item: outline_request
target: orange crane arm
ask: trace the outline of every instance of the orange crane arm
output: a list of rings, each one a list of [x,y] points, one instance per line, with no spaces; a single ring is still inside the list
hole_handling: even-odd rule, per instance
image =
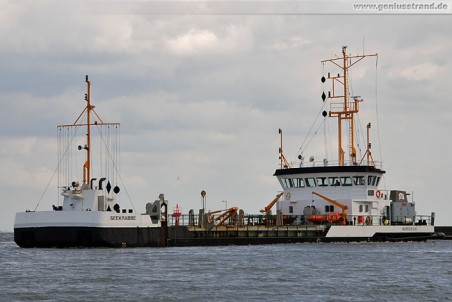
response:
[[[237,210],[240,208],[235,207],[231,207],[233,208],[230,208],[223,213],[214,219],[214,221],[222,220],[217,224],[220,225],[221,225],[228,219],[232,216],[233,217],[237,215]]]
[[[311,193],[319,197],[336,206],[342,209],[342,219],[341,224],[345,225],[347,216],[346,211],[348,208],[347,206],[340,203],[334,200],[327,197],[316,192],[313,192]]]
[[[259,211],[262,213],[268,213],[275,204],[284,193],[285,192],[281,192],[262,210]]]
[[[214,211],[210,211],[206,214],[210,215],[222,212],[224,210],[218,210]]]

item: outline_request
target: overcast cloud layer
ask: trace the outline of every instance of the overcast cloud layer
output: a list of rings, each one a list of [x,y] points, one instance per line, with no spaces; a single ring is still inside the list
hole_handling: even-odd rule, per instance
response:
[[[71,1],[67,7],[52,1],[0,1],[0,140],[0,187],[1,193],[0,230],[12,230],[15,212],[35,208],[57,165],[56,125],[73,122],[84,106],[85,74],[89,74],[92,84],[92,99],[98,113],[107,121],[121,123],[122,179],[136,209],[144,212],[145,204],[164,192],[173,207],[178,202],[184,213],[201,206],[200,190],[207,190],[207,208],[213,210],[223,208],[226,200],[229,206],[238,206],[248,213],[256,213],[274,198],[280,188],[273,174],[278,162],[279,128],[283,128],[286,157],[293,160],[322,107],[321,60],[339,55],[342,46],[347,45],[350,53],[378,53],[378,63],[373,57],[361,62],[352,73],[353,94],[364,97],[360,118],[363,128],[368,121],[374,125],[372,135],[375,158],[382,161],[387,174],[383,185],[388,189],[400,189],[413,192],[418,214],[436,212],[438,225],[452,225],[452,205],[448,190],[450,186],[452,111],[450,74],[452,70],[452,19],[450,15],[359,15],[209,14],[208,7],[202,7],[204,15],[160,14],[138,10],[131,4],[125,12],[107,0],[81,5]],[[329,121],[326,131],[321,128],[303,155],[322,160],[325,156],[324,133],[334,138],[336,121]],[[37,209],[46,210],[58,202],[57,185],[53,182]],[[334,140],[327,148],[330,160],[336,160]],[[122,195],[122,204],[128,208],[129,200]]]

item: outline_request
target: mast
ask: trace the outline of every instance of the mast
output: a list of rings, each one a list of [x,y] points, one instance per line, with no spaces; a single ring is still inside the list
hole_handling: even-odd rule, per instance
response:
[[[87,87],[87,91],[85,95],[86,106],[73,124],[61,125],[58,126],[59,129],[65,128],[86,126],[86,143],[84,146],[80,145],[78,146],[78,150],[84,149],[86,153],[86,157],[85,161],[83,165],[83,184],[89,184],[91,177],[91,159],[92,161],[91,152],[91,126],[104,126],[108,127],[110,126],[117,127],[121,124],[117,123],[104,123],[103,121],[94,109],[95,105],[91,105],[90,82],[87,74],[85,80]],[[86,112],[86,123],[83,122],[82,118]],[[114,160],[113,158],[110,159]]]
[[[366,127],[367,131],[367,148],[366,152],[367,158],[367,164],[369,167],[370,163],[371,155],[370,151],[371,149],[370,136],[370,132],[371,124],[370,121]]]
[[[283,137],[282,130],[281,128],[279,129],[280,139],[279,157],[280,161],[280,169],[286,168],[290,168],[290,164],[289,163],[286,159],[284,155],[283,148]]]
[[[332,63],[342,70],[342,74],[340,73],[336,76],[332,76],[328,72],[328,78],[332,83],[332,90],[328,94],[328,98],[335,98],[342,99],[342,102],[332,103],[330,105],[329,117],[338,117],[338,158],[339,166],[345,166],[345,152],[343,146],[343,141],[342,136],[344,131],[347,130],[349,139],[347,147],[351,164],[356,164],[356,153],[354,133],[354,114],[359,112],[359,103],[364,101],[358,97],[353,97],[352,101],[349,100],[349,87],[348,72],[351,67],[366,57],[373,56],[377,56],[377,54],[364,55],[347,55],[346,50],[347,46],[342,46],[342,57],[338,58],[320,61],[323,65],[326,62]],[[336,94],[335,85],[342,85],[343,94]],[[324,82],[326,78],[322,77],[322,82]],[[323,91],[322,99],[325,96]],[[344,125],[344,123],[348,123],[348,125]]]
[[[83,183],[86,184],[90,181],[91,168],[90,164],[91,156],[90,150],[91,152],[91,135],[90,131],[91,121],[91,111],[93,108],[91,107],[90,98],[90,82],[88,78],[88,75],[86,75],[87,91],[87,93],[85,97],[87,102],[87,108],[86,106],[87,116],[87,144],[85,150],[86,148],[86,161],[83,167],[84,167],[83,179]]]
[[[367,166],[375,166],[375,164],[372,157],[371,150],[370,133],[371,123],[368,123],[366,127],[367,129],[367,148],[365,153],[363,157],[360,162],[360,166],[364,159],[365,158],[367,158]]]

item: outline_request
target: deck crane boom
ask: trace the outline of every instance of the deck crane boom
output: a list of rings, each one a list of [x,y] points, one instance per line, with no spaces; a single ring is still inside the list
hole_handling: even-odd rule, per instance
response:
[[[284,193],[285,192],[282,192],[278,194],[264,209],[260,210],[261,213],[269,213],[271,209],[279,199]]]
[[[209,218],[209,222],[221,221],[216,225],[223,225],[226,221],[228,219],[231,217],[233,217],[237,216],[237,211],[240,209],[237,207],[231,207],[231,208],[224,210],[209,211],[207,214],[208,214]],[[216,214],[217,213],[221,213],[219,216],[215,217],[212,216],[212,214]]]
[[[229,217],[233,217],[237,216],[237,211],[240,209],[237,207],[231,207],[225,211],[213,220],[216,221],[222,220],[217,224],[219,225],[223,225],[227,219],[231,218]]]
[[[341,212],[342,219],[340,223],[340,224],[345,225],[347,220],[347,216],[346,211],[348,208],[347,206],[340,203],[336,201],[318,193],[313,191],[312,194],[313,194],[336,206],[342,209],[342,214]]]

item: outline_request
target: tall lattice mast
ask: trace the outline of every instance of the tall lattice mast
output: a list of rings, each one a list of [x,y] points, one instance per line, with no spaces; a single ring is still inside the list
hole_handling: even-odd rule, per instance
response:
[[[86,126],[86,144],[83,146],[78,146],[78,150],[84,149],[86,152],[86,157],[85,162],[83,166],[83,184],[88,184],[91,179],[91,126],[119,126],[119,123],[104,123],[103,121],[94,109],[96,106],[91,105],[90,82],[87,75],[86,77],[87,88],[87,92],[85,95],[86,106],[73,124],[63,125],[58,126],[58,128]],[[86,112],[86,122],[83,122],[82,119]]]
[[[320,61],[323,65],[326,62],[332,63],[341,69],[342,72],[333,77],[328,72],[328,78],[332,83],[332,90],[328,94],[328,98],[342,98],[342,102],[332,103],[330,105],[329,117],[338,117],[338,159],[340,167],[345,165],[345,152],[343,148],[343,140],[342,138],[343,132],[347,126],[343,124],[348,121],[348,135],[349,139],[348,146],[349,157],[352,164],[356,164],[356,152],[354,134],[354,114],[359,112],[359,103],[363,101],[363,100],[357,97],[353,97],[353,100],[349,100],[349,88],[348,71],[352,66],[366,57],[373,56],[377,56],[377,54],[364,55],[356,55],[354,56],[346,54],[346,45],[342,49],[342,57]],[[325,100],[325,93],[322,94],[322,99]],[[325,82],[325,77],[322,77],[322,82]],[[339,85],[338,89],[335,88]]]

